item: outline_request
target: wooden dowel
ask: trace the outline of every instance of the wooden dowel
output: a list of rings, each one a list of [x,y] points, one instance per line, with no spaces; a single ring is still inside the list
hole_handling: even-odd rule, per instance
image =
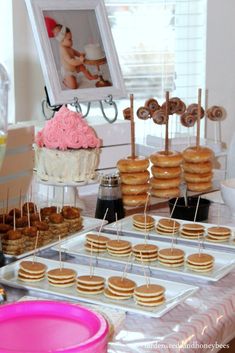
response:
[[[198,101],[197,118],[197,125],[196,142],[196,147],[198,148],[200,145],[200,128],[201,112],[201,99],[202,91],[199,87],[198,92]]]
[[[134,96],[132,93],[130,96],[130,108],[131,132],[131,158],[134,159],[135,159],[136,156],[135,151],[135,131],[134,114]]]
[[[165,153],[168,154],[169,152],[169,91],[166,91],[165,97],[166,99],[166,107],[165,105],[166,112],[165,110],[166,118],[165,135]]]

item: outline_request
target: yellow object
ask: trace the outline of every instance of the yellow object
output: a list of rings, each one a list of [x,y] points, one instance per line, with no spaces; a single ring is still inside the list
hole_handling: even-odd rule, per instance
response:
[[[7,136],[8,135],[3,135],[1,136],[0,137],[0,145],[5,145],[6,144]]]

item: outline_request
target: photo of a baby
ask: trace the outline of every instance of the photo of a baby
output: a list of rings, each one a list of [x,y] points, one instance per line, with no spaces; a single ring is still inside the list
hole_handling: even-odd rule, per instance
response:
[[[93,11],[84,10],[76,13],[73,11],[66,11],[62,13],[61,11],[45,11],[44,16],[46,27],[55,60],[57,70],[60,80],[62,90],[111,86],[111,78],[108,67],[97,24],[94,20],[94,16]]]

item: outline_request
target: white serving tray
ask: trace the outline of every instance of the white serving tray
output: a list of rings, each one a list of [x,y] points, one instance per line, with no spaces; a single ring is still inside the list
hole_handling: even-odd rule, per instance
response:
[[[164,286],[166,290],[165,295],[166,299],[165,303],[154,308],[147,308],[139,306],[134,302],[133,298],[126,300],[113,300],[106,297],[102,294],[93,295],[85,295],[76,291],[76,285],[68,288],[60,288],[51,286],[46,279],[39,282],[25,282],[18,280],[17,275],[19,267],[20,261],[16,261],[0,269],[1,283],[16,288],[21,288],[52,295],[100,305],[145,315],[152,317],[161,317],[176,306],[197,291],[198,287],[186,284],[170,281],[152,278],[151,279],[151,284],[158,284]],[[90,275],[90,270],[89,266],[63,262],[63,268],[73,268],[80,275]],[[99,268],[95,268],[95,275],[101,276],[107,278],[111,276],[122,276],[123,272]],[[37,257],[35,261],[39,261],[47,265],[48,269],[57,268],[60,266],[59,261],[51,260],[44,258]],[[127,277],[135,281],[137,285],[145,284],[145,277],[128,273]],[[26,258],[30,261],[33,261],[33,256]]]
[[[216,282],[217,281],[229,273],[235,266],[235,261],[234,254],[230,254],[228,253],[215,251],[210,249],[206,251],[215,258],[214,267],[212,271],[203,273],[193,271],[184,266],[177,268],[171,268],[163,266],[157,261],[147,263],[148,269],[156,271],[180,275],[181,277],[191,277],[191,278]],[[86,232],[78,238],[73,238],[62,243],[61,251],[71,255],[91,257],[90,252],[86,251],[84,247],[86,236],[89,232]],[[112,256],[107,252],[101,252],[99,253],[93,253],[94,258],[111,262],[119,263],[125,265],[128,260],[128,257],[116,257]],[[173,246],[182,249],[185,253],[185,260],[188,255],[198,252],[199,248],[198,244],[190,245],[177,244]],[[161,249],[171,247],[171,243],[162,241],[150,240],[146,242],[157,245]],[[138,238],[121,236],[120,239],[130,241],[132,245],[144,243],[144,239],[140,239]],[[133,258],[130,263],[136,267],[142,267],[141,263]],[[105,233],[99,233],[115,240],[117,235]],[[59,245],[53,248],[59,252]],[[93,231],[92,234],[100,234]]]
[[[144,238],[144,232],[134,229],[132,223],[132,215],[122,219],[116,222],[106,225],[103,229],[103,231],[115,233],[117,232],[117,225],[119,230],[123,235],[130,235],[134,237],[139,237]],[[228,241],[219,243],[214,242],[210,241],[204,240],[204,245],[205,249],[213,248],[217,250],[224,250],[222,251],[228,250],[235,253],[235,228],[231,226],[221,225],[219,226],[231,228],[232,235]],[[149,231],[148,234],[149,239],[161,240],[166,241],[171,241],[173,235],[162,235],[158,233],[154,228],[153,230]],[[199,243],[197,239],[189,239],[178,236],[176,241],[180,244],[186,244],[190,245],[195,244]],[[209,223],[195,222],[204,226],[206,231],[208,227],[217,226],[217,225]],[[166,218],[170,218],[165,216],[159,216],[148,214],[155,219],[155,225],[159,219]],[[194,222],[177,219],[174,220],[181,224],[181,226],[186,223],[192,223]]]
[[[75,233],[72,233],[66,237],[61,239],[61,244],[65,241],[72,238],[75,238],[81,234],[85,231],[88,231],[92,229],[99,228],[101,225],[103,221],[102,220],[90,217],[82,217],[83,219],[83,228],[79,231]],[[18,255],[10,255],[4,254],[4,256],[8,259],[20,259],[30,255],[34,254],[35,250],[31,250]],[[58,244],[59,243],[59,239],[50,243],[37,248],[37,253],[40,251],[47,249]],[[107,222],[106,220],[104,224],[108,223]]]

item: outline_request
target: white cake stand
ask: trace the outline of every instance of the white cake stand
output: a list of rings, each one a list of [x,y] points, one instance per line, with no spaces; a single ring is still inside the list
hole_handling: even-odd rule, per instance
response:
[[[57,182],[53,180],[43,180],[36,176],[36,181],[38,188],[38,195],[42,200],[43,204],[44,202],[48,205],[54,205],[58,207],[62,207],[64,205],[70,205],[75,206],[79,208],[84,211],[85,209],[85,204],[83,200],[79,196],[79,187],[88,185],[98,183],[98,176],[94,179],[88,181],[80,182]]]

